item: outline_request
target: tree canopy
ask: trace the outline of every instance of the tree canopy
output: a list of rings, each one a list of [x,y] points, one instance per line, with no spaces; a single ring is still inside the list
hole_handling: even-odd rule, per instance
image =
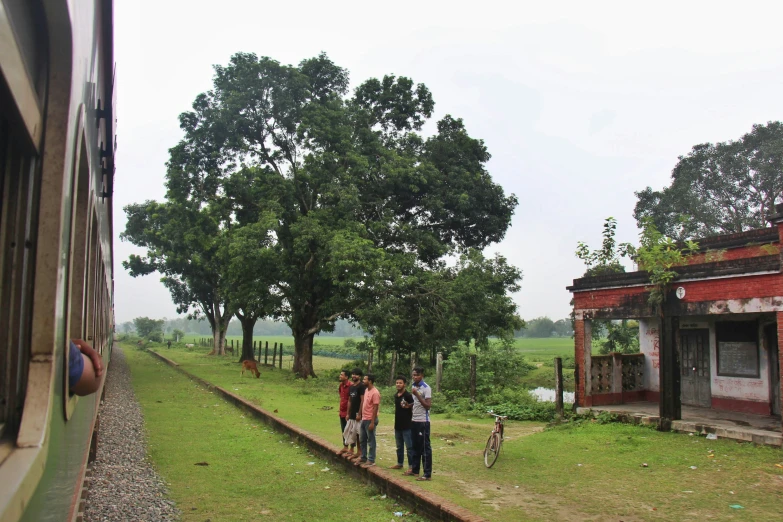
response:
[[[162,333],[162,331],[164,320],[158,320],[145,317],[138,317],[133,320],[134,326],[139,337],[144,338],[148,338],[152,335],[158,333]]]
[[[776,121],[761,125],[754,125],[751,131],[735,141],[695,145],[688,154],[680,157],[672,172],[670,185],[657,192],[650,187],[636,193],[638,200],[633,213],[641,229],[644,219],[649,218],[661,233],[677,240],[721,234],[735,233],[769,226],[768,217],[774,214],[775,203],[783,198],[783,122]]]
[[[312,375],[312,344],[314,334],[333,329],[337,318],[357,319],[362,309],[374,309],[383,298],[417,287],[416,282],[436,283],[447,276],[443,258],[481,248],[503,239],[518,200],[493,182],[485,167],[490,155],[482,140],[470,137],[462,120],[448,115],[436,123],[436,133],[426,138],[421,135],[422,126],[431,117],[435,102],[426,86],[395,75],[365,81],[349,94],[349,74],[323,54],[292,66],[249,53],[237,53],[226,66],[216,66],[213,89],[196,97],[192,110],[179,116],[186,137],[170,151],[167,174],[167,203],[184,209],[193,218],[211,216],[214,227],[207,245],[215,248],[210,297],[234,311],[239,303],[233,284],[254,241],[270,253],[250,272],[274,277],[240,294],[247,296],[265,289],[275,298],[266,300],[263,313],[284,319],[292,329],[295,343],[294,371],[303,378]],[[152,253],[146,263],[131,259],[128,266],[140,273],[154,267],[176,281],[185,301],[201,303],[201,283],[209,278],[193,277],[191,265],[151,263],[171,242],[153,226],[145,226],[148,233],[136,241]],[[247,248],[235,247],[241,237]]]

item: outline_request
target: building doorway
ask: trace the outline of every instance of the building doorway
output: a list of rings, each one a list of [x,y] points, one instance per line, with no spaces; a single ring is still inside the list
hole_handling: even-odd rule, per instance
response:
[[[709,338],[709,329],[694,329],[692,330],[680,330],[680,344],[681,402],[687,405],[707,407],[711,407],[711,384]]]

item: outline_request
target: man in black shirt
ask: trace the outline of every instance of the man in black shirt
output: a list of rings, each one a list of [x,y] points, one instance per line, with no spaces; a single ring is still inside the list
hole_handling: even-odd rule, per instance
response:
[[[361,409],[362,399],[365,392],[366,388],[362,383],[363,373],[360,369],[354,368],[351,372],[351,380],[353,384],[349,388],[348,392],[349,398],[349,406],[346,427],[344,433],[345,442],[352,447],[346,454],[350,459],[356,459],[361,457],[360,452],[353,453],[353,448],[356,444],[358,449],[358,439],[360,431],[361,419]]]
[[[404,450],[407,450],[408,460],[408,467],[410,468],[412,464],[411,456],[412,444],[411,428],[413,397],[411,393],[406,390],[407,380],[404,376],[398,375],[396,379],[395,410],[395,422],[394,429],[396,442],[397,456],[397,464],[391,467],[391,469],[399,469],[403,468],[404,462]]]

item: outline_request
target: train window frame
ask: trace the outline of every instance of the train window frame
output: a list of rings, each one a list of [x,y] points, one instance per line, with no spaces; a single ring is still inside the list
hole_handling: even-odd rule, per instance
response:
[[[84,335],[85,269],[91,246],[88,242],[90,235],[87,225],[91,222],[91,207],[92,193],[90,189],[91,172],[89,155],[87,150],[83,125],[85,117],[84,107],[82,105],[77,126],[77,133],[79,137],[75,146],[74,167],[71,179],[71,201],[68,269],[66,286],[67,290],[66,327],[64,358],[63,398],[65,421],[70,420],[80,397],[70,394],[69,374],[70,362],[70,343],[73,338],[83,339]]]
[[[38,205],[37,196],[41,182],[40,174],[41,170],[40,160],[33,149],[24,144],[25,139],[19,139],[21,129],[17,119],[3,117],[0,122],[1,129],[0,146],[4,150],[0,154],[0,184],[0,295],[0,391],[0,425],[0,438],[9,437],[21,429],[22,416],[19,412],[24,409],[28,382],[28,369],[32,355],[24,348],[30,340],[34,275],[34,240],[36,232]],[[10,95],[5,91],[4,96]]]

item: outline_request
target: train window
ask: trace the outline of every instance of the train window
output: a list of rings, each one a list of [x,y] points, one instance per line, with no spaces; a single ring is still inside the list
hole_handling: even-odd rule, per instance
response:
[[[35,226],[37,219],[38,161],[33,151],[26,142],[26,134],[18,125],[5,118],[5,112],[0,112],[0,427],[0,436],[12,436],[18,431],[25,395],[30,337],[30,318],[32,302]],[[9,104],[8,93],[4,85],[0,89],[0,102],[5,106]]]
[[[68,306],[66,315],[68,319],[66,343],[70,343],[71,338],[85,338],[84,319],[85,288],[88,248],[87,241],[88,233],[89,187],[90,179],[89,160],[83,133],[82,134],[73,179],[70,245],[69,254],[68,285]],[[64,395],[66,420],[70,418],[77,401],[77,396],[70,396],[69,390],[68,373],[70,362],[70,349],[66,347],[65,352],[64,379],[65,391]]]

